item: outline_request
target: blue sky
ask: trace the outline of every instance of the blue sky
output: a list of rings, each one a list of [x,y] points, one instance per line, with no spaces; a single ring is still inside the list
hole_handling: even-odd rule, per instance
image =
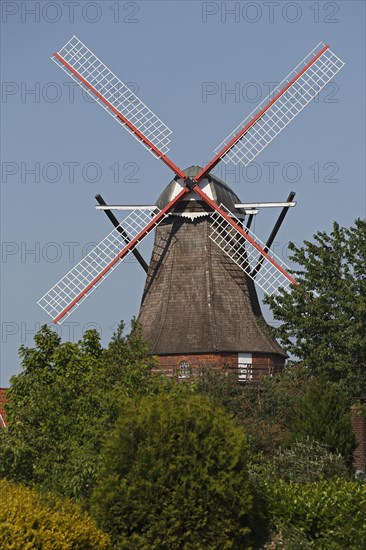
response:
[[[1,77],[2,81],[2,178],[1,189],[2,285],[1,318],[2,341],[0,386],[7,386],[11,375],[20,372],[17,350],[21,344],[32,346],[34,332],[49,319],[35,303],[84,253],[112,229],[104,214],[94,209],[94,195],[100,192],[109,203],[153,203],[171,178],[171,172],[144,149],[97,106],[84,98],[79,88],[49,59],[74,33],[110,67],[174,131],[169,155],[181,168],[210,161],[216,146],[268,93],[271,83],[280,81],[319,41],[325,41],[346,64],[330,85],[260,155],[253,166],[229,171],[223,164],[216,173],[235,189],[243,202],[284,200],[292,189],[296,192],[297,208],[291,210],[275,242],[275,251],[285,259],[288,240],[300,243],[319,230],[331,230],[333,219],[349,227],[357,217],[365,217],[365,112],[365,5],[364,1],[302,2],[129,2],[108,0],[96,2],[2,1]],[[137,263],[130,261],[120,266],[60,328],[63,338],[77,340],[88,327],[98,327],[104,343],[108,342],[118,321],[137,315],[144,282],[144,273]],[[274,211],[259,215],[254,231],[265,240],[277,215]],[[151,240],[141,250],[149,259]]]

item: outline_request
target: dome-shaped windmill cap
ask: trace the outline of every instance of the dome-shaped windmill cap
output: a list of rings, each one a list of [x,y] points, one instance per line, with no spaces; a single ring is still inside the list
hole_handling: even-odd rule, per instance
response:
[[[218,205],[223,205],[238,217],[243,217],[245,213],[242,209],[237,209],[234,204],[240,204],[240,199],[226,183],[216,176],[210,174],[200,182],[199,187]],[[156,201],[156,205],[162,210],[182,189],[182,184],[174,178],[166,187]],[[184,170],[187,176],[193,178],[201,171],[201,167],[197,166],[191,166]],[[189,193],[182,201],[191,201],[202,202],[200,198],[193,193]]]

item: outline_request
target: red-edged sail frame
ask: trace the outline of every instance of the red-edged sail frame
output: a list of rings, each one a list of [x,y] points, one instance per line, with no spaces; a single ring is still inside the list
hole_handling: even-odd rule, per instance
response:
[[[223,218],[248,242],[269,262],[281,272],[281,273],[291,284],[298,285],[297,281],[272,258],[269,254],[265,252],[261,246],[257,244],[255,240],[235,221],[220,207],[203,192],[197,184],[192,190],[216,212]]]
[[[286,85],[246,124],[214,157],[196,176],[196,181],[200,181],[220,162],[222,158],[248,131],[268,110],[280,97],[284,95],[287,90],[322,56],[330,47],[329,45],[325,45]]]
[[[138,232],[121,250],[110,259],[110,254],[105,257],[109,259],[108,264],[104,256],[100,262],[97,258],[105,248],[111,241],[111,235],[113,234],[113,241],[118,237],[117,246],[121,241],[121,236],[116,228],[90,252],[87,257],[83,259],[75,266],[37,302],[45,311],[51,315],[57,312],[57,315],[53,319],[53,323],[59,323],[67,315],[84,299],[89,295],[116,266],[119,262],[123,261],[146,236],[164,219],[169,212],[189,191],[188,187],[183,187],[180,193],[170,201],[168,205],[157,213],[146,225],[141,231],[138,231],[139,225],[135,220],[130,224],[132,230],[136,232],[136,227]],[[92,278],[84,276],[87,271],[93,272],[97,271],[97,274]],[[61,305],[67,303],[64,308]],[[114,249],[117,244],[113,243]],[[107,245],[103,245],[106,240]],[[123,221],[121,225],[123,228]]]
[[[120,112],[113,106],[111,102],[106,99],[77,71],[62,57],[56,52],[52,55],[63,65],[108,108],[129,128],[134,135],[150,149],[154,152],[156,156],[162,160],[173,172],[181,178],[185,180],[186,174],[165,155],[139,130]]]

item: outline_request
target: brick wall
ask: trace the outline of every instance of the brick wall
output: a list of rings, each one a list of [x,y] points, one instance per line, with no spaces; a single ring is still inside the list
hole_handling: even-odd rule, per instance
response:
[[[283,370],[285,361],[284,357],[273,355],[261,354],[257,353],[253,353],[253,367],[256,368],[258,373],[275,375],[279,373]]]
[[[252,369],[247,373],[247,377],[238,369],[238,354],[230,352],[220,352],[222,353],[200,354],[162,355],[158,356],[161,368],[159,370],[169,377],[180,378],[187,378],[197,375],[200,369],[205,366],[209,366],[232,373],[237,376],[239,381],[247,381],[244,379],[255,381],[263,374],[268,375],[272,375],[276,374],[282,370],[284,365],[284,358],[275,355],[261,354],[257,354],[253,353],[252,364]],[[187,368],[186,372],[182,371],[181,364],[186,364]]]
[[[357,446],[355,451],[354,458],[354,466],[356,470],[360,470],[366,473],[366,417],[365,413],[360,405],[355,405],[351,407],[351,418],[352,428],[354,432],[356,439]]]

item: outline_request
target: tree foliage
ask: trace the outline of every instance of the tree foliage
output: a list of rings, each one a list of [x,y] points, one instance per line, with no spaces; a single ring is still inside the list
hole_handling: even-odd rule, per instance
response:
[[[279,339],[286,350],[295,356],[314,374],[323,374],[331,381],[338,384],[352,396],[356,396],[366,392],[366,220],[357,219],[353,227],[347,228],[341,227],[335,222],[331,233],[319,232],[315,234],[313,242],[305,241],[303,246],[299,247],[290,242],[291,260],[299,266],[294,272],[301,285],[292,288],[291,292],[268,298],[275,319],[282,322],[280,326],[272,329],[272,334]]]
[[[51,495],[42,495],[33,490],[11,483],[5,480],[0,480],[0,546],[2,550],[30,550],[34,549],[75,550],[112,550],[112,546],[108,535],[98,530],[91,518],[76,505],[69,501],[63,500]]]
[[[326,445],[329,450],[334,453],[340,453],[344,458],[349,466],[351,466],[355,447],[355,437],[352,430],[350,415],[349,402],[337,389],[334,385],[328,382],[323,378],[314,378],[308,384],[306,392],[300,399],[298,406],[291,423],[291,432],[290,439],[298,441],[308,441],[309,438]]]
[[[342,397],[338,387],[327,381],[350,384],[355,382],[359,373],[344,372],[325,364],[324,369],[314,366],[289,368],[276,377],[264,377],[257,383],[239,387],[235,378],[205,368],[193,383],[174,383],[151,372],[156,363],[149,355],[137,323],[133,323],[132,333],[126,337],[121,324],[106,349],[102,348],[97,331],[88,331],[78,343],[64,342],[45,325],[35,337],[35,347],[20,347],[23,371],[12,379],[8,397],[9,428],[0,432],[0,476],[81,501],[91,510],[100,527],[110,532],[115,549],[247,548],[263,541],[266,530],[258,494],[266,498],[273,529],[289,529],[288,549],[298,534],[297,527],[277,520],[287,505],[297,510],[297,498],[307,507],[311,489],[288,489],[286,483],[300,478],[305,482],[345,475],[342,461],[331,452],[340,451],[350,462],[354,443],[350,427],[347,400]],[[299,522],[301,544],[319,539],[302,515]],[[25,511],[21,511],[33,537],[40,523]],[[253,453],[263,453],[267,456],[264,467],[258,465]],[[273,509],[273,495],[281,495],[281,510]],[[7,526],[3,534],[7,539],[14,536]],[[350,541],[357,540],[353,526],[349,533]],[[292,447],[278,451],[288,441]],[[330,492],[324,506],[335,497]],[[255,474],[248,478],[248,465]],[[313,374],[324,371],[324,379]],[[64,510],[58,500],[57,511]],[[274,488],[276,477],[280,484]],[[258,483],[259,471],[263,479]],[[69,525],[62,519],[60,525]]]
[[[200,370],[197,379],[193,381],[193,391],[198,394],[208,396],[213,402],[222,407],[229,413],[234,415],[238,415],[242,408],[243,391],[241,386],[238,383],[237,376],[215,369],[214,365],[205,365]]]
[[[104,472],[92,496],[92,512],[101,527],[111,533],[116,548],[157,549],[204,548],[208,549],[249,548],[254,524],[260,525],[260,512],[254,513],[253,495],[246,472],[246,458],[247,448],[243,431],[233,425],[231,418],[220,408],[213,406],[209,399],[201,396],[175,396],[167,395],[126,401],[116,425],[104,448],[105,463]]]
[[[283,372],[273,377],[269,376],[263,376],[255,383],[251,384],[239,385],[236,376],[218,371],[213,367],[205,367],[200,373],[199,377],[192,385],[194,392],[208,396],[215,403],[234,416],[236,423],[242,427],[247,435],[252,452],[256,453],[261,452],[271,455],[284,443],[290,431],[290,426],[297,407],[300,396],[305,392],[309,376],[307,370],[300,367],[285,368]]]
[[[135,324],[130,336],[123,336],[123,325],[120,326],[106,349],[101,348],[98,332],[87,331],[82,340],[76,343],[66,342],[62,343],[60,337],[45,325],[35,337],[35,348],[20,347],[23,372],[11,379],[11,387],[7,393],[9,429],[0,432],[0,475],[27,484],[35,484],[51,491],[77,499],[88,496],[97,477],[101,462],[100,455],[101,441],[114,423],[118,414],[118,401],[123,396],[149,393],[154,390],[154,379],[150,370],[155,361],[148,358],[146,345],[142,341],[139,326]]]
[[[249,384],[243,388],[241,409],[236,416],[238,421],[250,438],[251,448],[254,453],[263,453],[268,456],[273,455],[279,448],[285,444],[289,436],[291,424],[297,409],[299,400],[306,391],[309,376],[305,369],[299,368],[286,368],[283,372],[273,377],[267,376],[262,377],[256,384]]]

